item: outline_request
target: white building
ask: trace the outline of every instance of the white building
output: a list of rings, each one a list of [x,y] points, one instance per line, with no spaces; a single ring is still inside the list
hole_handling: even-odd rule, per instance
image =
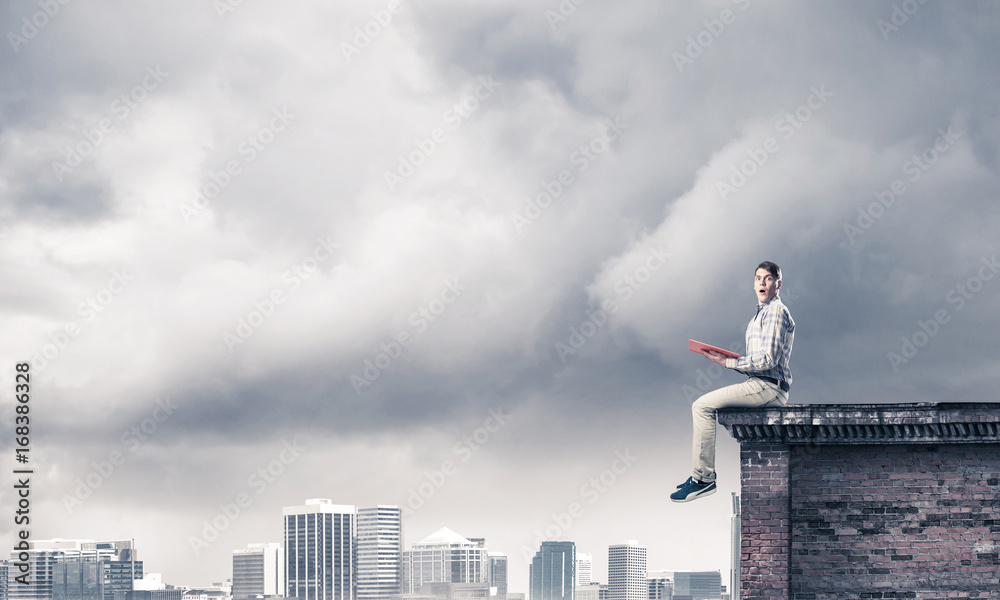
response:
[[[311,600],[355,600],[356,594],[354,541],[356,536],[356,507],[352,505],[336,505],[327,499],[308,499],[303,506],[283,507],[285,564],[285,596]]]
[[[416,594],[424,583],[439,582],[462,583],[488,583],[488,552],[484,544],[467,539],[445,527],[440,529],[415,545],[403,554],[404,594]]]
[[[574,598],[576,600],[600,600],[600,584],[592,581],[591,584],[586,586],[577,586]]]
[[[139,591],[150,591],[165,590],[166,586],[162,581],[162,573],[145,573],[142,579],[138,579],[134,583],[133,589]]]
[[[274,543],[261,543],[257,544],[249,544],[247,548],[234,550],[232,560],[232,600],[241,600],[259,595],[284,595],[285,591],[284,572],[285,568],[282,544]]]
[[[583,588],[589,586],[592,581],[592,566],[593,562],[591,553],[577,553],[576,569],[577,587]]]
[[[609,546],[608,573],[608,600],[648,600],[649,590],[647,579],[646,548],[641,546],[634,540],[630,540],[626,543]]]
[[[373,508],[363,508],[358,510],[357,525],[357,600],[389,600],[391,595],[400,593],[402,589],[402,512],[398,506],[379,505]]]

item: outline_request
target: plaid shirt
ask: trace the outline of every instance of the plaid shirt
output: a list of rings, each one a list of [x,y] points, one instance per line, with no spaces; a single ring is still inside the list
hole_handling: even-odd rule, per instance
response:
[[[792,383],[792,378],[788,364],[792,348],[795,324],[790,313],[779,297],[776,296],[764,304],[757,304],[758,312],[748,325],[746,332],[746,355],[738,358],[726,358],[726,367],[751,376],[766,376]]]

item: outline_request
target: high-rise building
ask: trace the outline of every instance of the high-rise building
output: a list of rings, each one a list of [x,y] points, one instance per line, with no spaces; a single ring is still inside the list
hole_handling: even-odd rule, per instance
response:
[[[8,598],[22,600],[51,599],[53,593],[52,586],[54,566],[66,558],[79,556],[82,540],[72,540],[55,539],[30,541],[28,551],[12,551],[8,567],[9,579]],[[16,581],[19,576],[25,577],[26,584]]]
[[[491,588],[496,588],[495,600],[507,600],[508,585],[507,587],[508,576],[507,572],[508,566],[507,558],[505,554],[498,552],[488,552],[488,583]]]
[[[4,559],[0,559],[0,600],[7,600],[8,572],[8,560]]]
[[[719,600],[721,596],[721,571],[697,572],[691,572],[677,571],[674,576],[674,600]]]
[[[574,600],[576,583],[576,563],[577,559],[575,543],[570,541],[543,541],[530,566],[529,573],[529,600]]]
[[[397,506],[380,505],[372,508],[362,508],[358,510],[357,527],[357,600],[389,600],[391,595],[400,593],[402,589],[402,510]]]
[[[232,600],[243,600],[260,595],[271,595],[276,596],[285,594],[284,573],[285,569],[283,551],[280,543],[249,544],[247,548],[233,550],[232,563]]]
[[[648,572],[647,576],[647,580],[649,592],[648,595],[649,600],[671,600],[673,595],[673,576],[672,572]]]
[[[29,542],[28,551],[13,551],[8,568],[8,588],[6,598],[21,600],[113,600],[116,591],[127,592],[133,589],[133,581],[142,577],[142,562],[137,560],[131,541],[96,542],[92,540],[74,540],[54,539]],[[23,572],[19,564],[25,564],[30,575],[25,586],[14,579]]]
[[[327,499],[308,499],[303,506],[283,507],[285,564],[285,596],[307,600],[354,600],[356,593],[354,541],[356,536],[356,508],[352,505],[336,505]]]
[[[592,566],[593,562],[591,553],[578,553],[577,556],[576,569],[577,587],[582,587],[589,586],[592,581]]]
[[[479,541],[474,542],[444,527],[417,543],[409,550],[403,553],[404,594],[416,594],[423,584],[434,582],[467,583],[487,583],[488,553],[485,544]]]
[[[646,548],[641,546],[634,540],[630,540],[626,543],[609,546],[608,572],[609,600],[648,600],[649,589],[647,580],[646,557]]]

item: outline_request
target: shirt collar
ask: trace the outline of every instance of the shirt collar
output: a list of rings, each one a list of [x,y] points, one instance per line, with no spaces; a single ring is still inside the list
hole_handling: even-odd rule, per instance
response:
[[[756,307],[757,307],[758,312],[765,307],[769,305],[775,301],[778,300],[780,301],[780,297],[776,294],[776,295],[766,302],[764,303],[758,303]]]

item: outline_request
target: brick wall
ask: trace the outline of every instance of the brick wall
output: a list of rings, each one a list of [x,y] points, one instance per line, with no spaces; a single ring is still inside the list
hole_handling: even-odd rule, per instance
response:
[[[787,445],[761,444],[741,447],[741,562],[742,600],[775,599],[788,599],[788,588],[790,536],[789,503],[789,481],[790,451]]]
[[[775,409],[722,409],[718,419],[741,444],[741,600],[768,600],[1000,598],[1000,403],[921,405],[853,405],[791,406]]]
[[[791,565],[790,597],[795,599],[894,598],[1000,598],[1000,498],[996,493],[1000,476],[1000,444],[996,445],[940,445],[828,446],[796,455],[790,470]]]

